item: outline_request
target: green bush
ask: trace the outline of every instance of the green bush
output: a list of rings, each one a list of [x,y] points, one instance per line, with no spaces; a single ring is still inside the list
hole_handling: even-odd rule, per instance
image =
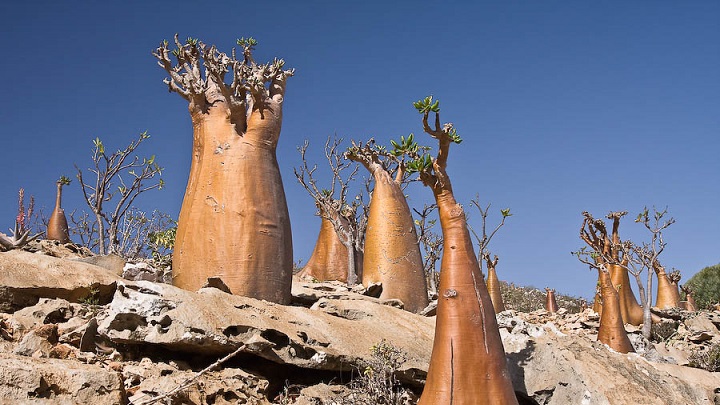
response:
[[[693,292],[693,296],[699,309],[711,309],[715,303],[720,302],[720,264],[717,265],[706,267],[692,277],[685,285],[689,287]]]

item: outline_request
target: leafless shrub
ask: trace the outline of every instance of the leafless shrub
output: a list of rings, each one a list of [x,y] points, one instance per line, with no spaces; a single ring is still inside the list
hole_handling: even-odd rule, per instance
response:
[[[413,393],[402,386],[396,377],[396,373],[407,360],[407,355],[401,350],[383,339],[371,348],[371,357],[357,372],[361,374],[350,383],[351,393],[341,398],[334,398],[335,403],[346,405],[364,405],[368,404],[387,405],[407,405],[416,403]]]

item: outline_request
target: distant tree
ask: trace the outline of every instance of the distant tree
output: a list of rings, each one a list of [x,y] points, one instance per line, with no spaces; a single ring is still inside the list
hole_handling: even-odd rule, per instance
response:
[[[49,219],[46,234],[46,238],[50,240],[55,240],[61,243],[69,243],[70,241],[68,222],[64,212],[61,206],[62,192],[62,187],[71,183],[70,179],[65,176],[61,176],[59,180],[56,182],[57,186],[56,199],[55,207]]]
[[[374,180],[374,188],[370,201],[363,262],[363,285],[367,286],[373,283],[382,283],[381,299],[400,299],[404,304],[404,308],[411,312],[419,312],[429,305],[422,255],[418,243],[418,238],[411,212],[402,187],[406,173],[405,155],[416,153],[419,147],[411,134],[408,138],[402,137],[400,142],[391,141],[393,148],[389,150],[378,144],[372,139],[363,144],[353,142],[345,153],[345,157],[361,164],[369,171]]]
[[[416,226],[418,235],[418,242],[424,252],[423,259],[423,264],[428,290],[433,295],[437,295],[438,290],[439,276],[436,266],[441,257],[443,246],[443,239],[442,234],[437,233],[434,228],[437,224],[437,219],[430,216],[437,211],[437,205],[433,204],[429,205],[425,204],[422,210],[412,208],[416,215],[414,222]]]
[[[284,61],[279,58],[264,64],[255,63],[252,54],[257,42],[254,38],[241,38],[236,43],[242,48],[239,56],[234,50],[228,55],[194,38],[181,43],[176,34],[174,41],[175,49],[170,50],[168,41],[163,41],[153,54],[170,77],[164,80],[169,89],[187,101],[193,128],[193,148],[189,179],[180,213],[173,257],[173,274],[175,286],[196,291],[212,276],[220,277],[233,293],[282,304],[290,303],[293,265],[291,226],[286,199],[276,154],[281,128],[286,82],[294,71],[284,69]],[[224,82],[230,72],[229,83]]]
[[[469,224],[467,225],[476,241],[478,249],[478,260],[480,267],[481,273],[485,273],[483,270],[483,263],[487,263],[487,273],[486,284],[492,300],[496,313],[504,311],[505,307],[503,301],[496,267],[499,260],[496,254],[493,260],[490,259],[491,253],[488,248],[490,242],[500,228],[504,226],[506,219],[511,216],[510,209],[501,209],[501,220],[495,228],[489,233],[487,231],[487,218],[489,213],[490,203],[484,209],[480,204],[478,195],[471,201],[471,205],[477,208],[481,217],[480,233],[476,232],[474,228]]]
[[[601,301],[602,309],[600,316],[600,326],[598,332],[598,340],[620,353],[635,352],[625,330],[621,310],[622,304],[618,289],[622,290],[628,288],[628,283],[616,287],[612,281],[610,271],[611,266],[616,266],[621,261],[617,255],[617,250],[609,236],[605,224],[602,220],[596,220],[589,212],[583,212],[584,217],[580,232],[580,238],[587,243],[590,250],[585,247],[574,253],[579,260],[598,272],[598,284],[600,292],[596,299]],[[619,215],[610,215],[610,219],[619,219]]]
[[[488,273],[486,281],[486,285],[489,293],[496,313],[505,311],[505,306],[502,297],[499,278],[497,277],[496,268],[499,259],[496,254],[491,261],[490,253],[486,251],[482,259],[487,263]]]
[[[702,269],[685,283],[686,287],[690,288],[698,309],[713,309],[715,304],[720,303],[720,264],[716,264]]]
[[[154,156],[142,159],[135,154],[138,147],[151,136],[145,132],[123,149],[107,154],[104,143],[97,137],[93,142],[92,166],[87,170],[93,175],[89,178],[83,175],[83,171],[75,164],[77,178],[85,201],[94,217],[84,214],[79,219],[71,214],[71,220],[82,235],[81,239],[89,248],[96,248],[99,254],[113,253],[122,255],[121,239],[124,235],[120,232],[123,219],[139,196],[151,190],[164,188],[164,181],[160,177],[163,170],[157,163]]]
[[[483,279],[462,206],[456,201],[450,179],[446,170],[450,145],[462,141],[452,123],[440,125],[439,103],[428,97],[413,104],[422,116],[423,130],[439,143],[436,155],[424,154],[408,164],[408,171],[419,173],[420,179],[433,193],[438,209],[444,244],[440,276],[440,296],[438,300],[435,334],[426,383],[418,405],[456,404],[518,404],[507,368],[504,349],[491,300]],[[435,114],[434,127],[430,126],[428,120],[431,113]]]
[[[339,150],[342,140],[337,138],[328,138],[325,144],[325,155],[332,177],[328,188],[319,188],[315,176],[317,165],[310,166],[307,161],[306,154],[309,144],[307,140],[298,149],[302,159],[302,166],[293,169],[297,180],[314,200],[321,220],[321,229],[313,252],[307,263],[298,274],[301,277],[308,276],[320,281],[335,280],[355,285],[362,274],[362,263],[368,207],[364,199],[369,192],[368,183],[348,202],[348,194],[351,183],[355,181],[359,166],[355,163],[347,161]]]

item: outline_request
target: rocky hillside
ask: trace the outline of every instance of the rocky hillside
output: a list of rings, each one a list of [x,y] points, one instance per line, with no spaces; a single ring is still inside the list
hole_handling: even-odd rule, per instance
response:
[[[402,310],[402,302],[374,299],[374,290],[350,289],[341,284],[294,282],[292,306],[283,306],[228,294],[219,280],[210,280],[207,287],[193,293],[152,281],[123,279],[124,263],[116,258],[87,257],[88,253],[44,242],[28,249],[0,253],[0,397],[5,403],[200,404],[306,404],[413,403],[423,388],[434,334],[432,308],[425,317]],[[638,354],[617,354],[595,340],[599,317],[590,311],[576,312],[561,309],[558,313],[504,311],[498,318],[516,393],[523,404],[720,404],[720,374],[686,366],[692,354],[720,343],[720,313],[680,311],[662,314],[667,320],[657,328],[654,343],[643,340],[637,329],[629,330]],[[399,397],[388,402],[372,384],[384,384]],[[134,278],[152,278],[135,266],[126,266],[124,275]],[[371,371],[379,363],[393,373],[381,379]]]

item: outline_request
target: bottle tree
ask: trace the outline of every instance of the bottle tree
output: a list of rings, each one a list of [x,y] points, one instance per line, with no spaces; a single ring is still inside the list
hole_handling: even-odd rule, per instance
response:
[[[276,149],[281,129],[283,104],[287,78],[293,75],[293,70],[284,70],[284,62],[281,58],[261,65],[253,61],[252,52],[257,42],[253,38],[237,40],[243,52],[238,59],[234,50],[228,55],[192,37],[182,44],[175,35],[176,49],[170,50],[166,40],[153,52],[159,64],[170,76],[165,82],[171,90],[188,101],[193,128],[193,144],[190,174],[179,217],[173,260],[173,283],[181,288],[193,290],[200,288],[210,276],[220,277],[233,293],[283,304],[291,301],[292,245],[289,214],[276,155]],[[229,73],[229,83],[224,82]]]
[[[70,179],[65,176],[61,176],[57,183],[56,204],[48,222],[46,234],[47,239],[59,241],[61,243],[67,243],[71,242],[69,235],[69,231],[67,219],[65,215],[64,210],[61,206],[62,194],[62,187],[70,184]]]
[[[294,170],[297,180],[314,200],[321,220],[321,227],[313,253],[305,266],[297,275],[302,278],[310,278],[320,281],[339,281],[354,285],[358,282],[358,277],[362,275],[362,259],[368,207],[363,198],[368,191],[369,183],[365,182],[365,191],[360,191],[348,202],[348,193],[360,166],[345,159],[339,149],[343,139],[328,138],[325,145],[325,156],[332,175],[328,188],[319,188],[315,174],[318,165],[309,166],[306,155],[309,144],[308,140],[298,148],[302,159],[302,165]]]
[[[428,97],[415,103],[415,108],[421,113],[424,131],[438,142],[437,156],[433,157],[427,154],[408,164],[409,171],[418,172],[424,185],[432,190],[438,208],[444,243],[441,265],[435,335],[426,384],[418,404],[423,405],[450,404],[518,404],[507,369],[505,354],[491,299],[484,282],[462,206],[455,199],[450,179],[446,171],[448,155],[451,144],[462,142],[451,122],[440,126],[439,103]],[[428,120],[431,113],[435,114],[434,128],[430,126]]]
[[[496,267],[499,260],[497,254],[491,261],[489,252],[485,252],[483,258],[487,264],[488,272],[486,283],[487,288],[491,298],[495,312],[497,313],[505,311],[505,308],[501,293],[500,282],[497,276]]]
[[[610,269],[618,263],[619,259],[609,246],[614,244],[608,235],[605,223],[601,220],[596,220],[589,212],[583,212],[584,219],[580,231],[580,237],[593,251],[587,251],[585,247],[575,253],[580,261],[598,271],[598,283],[599,295],[595,300],[601,302],[602,308],[600,315],[600,326],[598,332],[598,340],[618,352],[623,353],[634,352],[634,349],[627,335],[624,325],[622,314],[622,296],[612,281]],[[629,284],[624,284],[619,289],[629,288]],[[616,232],[616,226],[612,232]]]
[[[407,138],[401,137],[400,144],[392,140],[393,148],[390,152],[378,144],[372,139],[364,144],[352,142],[352,146],[345,153],[346,158],[361,163],[370,173],[374,180],[374,187],[370,201],[364,249],[362,281],[365,286],[375,283],[382,283],[381,299],[400,299],[404,304],[405,309],[412,312],[419,312],[428,306],[428,298],[423,261],[413,218],[402,187],[406,172],[404,156],[417,152],[418,146],[411,135]],[[390,173],[394,170],[394,176]]]

